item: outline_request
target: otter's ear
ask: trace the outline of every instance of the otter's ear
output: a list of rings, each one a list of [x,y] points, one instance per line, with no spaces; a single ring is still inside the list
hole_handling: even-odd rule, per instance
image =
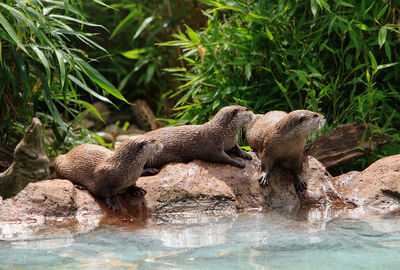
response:
[[[303,115],[301,116],[300,116],[298,120],[300,124],[301,123],[304,122],[307,118],[307,116]]]
[[[239,109],[233,109],[231,113],[230,114],[230,120],[233,120],[237,115],[239,111]]]

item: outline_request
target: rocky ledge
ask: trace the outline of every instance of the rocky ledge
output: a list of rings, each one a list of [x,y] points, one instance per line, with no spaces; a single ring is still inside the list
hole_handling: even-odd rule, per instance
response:
[[[400,155],[383,158],[361,172],[352,172],[333,178],[319,161],[309,155],[305,158],[302,176],[307,181],[308,189],[304,192],[298,193],[294,190],[292,173],[277,166],[272,172],[269,186],[265,189],[259,185],[257,180],[260,176],[260,162],[252,152],[253,161],[240,159],[247,165],[243,170],[229,165],[213,163],[196,160],[186,164],[178,163],[166,165],[158,175],[138,178],[137,185],[147,191],[146,196],[138,198],[127,194],[118,196],[121,208],[120,213],[114,213],[106,208],[100,201],[95,199],[86,191],[79,190],[68,180],[47,180],[30,184],[16,196],[0,202],[0,222],[20,222],[29,220],[35,222],[53,222],[69,220],[79,224],[96,225],[102,218],[115,214],[130,218],[146,217],[150,214],[157,216],[171,217],[177,214],[185,214],[194,215],[207,213],[220,215],[234,214],[239,210],[248,211],[255,210],[281,208],[292,210],[305,206],[321,208],[332,207],[339,209],[360,208],[385,213],[399,209],[400,203]]]

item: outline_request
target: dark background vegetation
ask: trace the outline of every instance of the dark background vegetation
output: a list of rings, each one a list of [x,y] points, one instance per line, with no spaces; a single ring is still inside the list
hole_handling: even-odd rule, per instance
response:
[[[399,141],[400,117],[400,67],[399,63],[400,21],[400,5],[396,1],[348,0],[273,1],[227,0],[206,1],[186,0],[142,1],[132,0],[74,1],[18,1],[6,0],[0,7],[0,141],[15,144],[21,137],[23,130],[35,115],[40,117],[53,140],[48,142],[48,151],[53,156],[67,150],[76,144],[95,139],[92,133],[82,128],[79,122],[88,111],[96,112],[92,105],[95,100],[103,100],[112,110],[129,113],[130,103],[139,98],[145,99],[159,117],[167,120],[170,124],[203,123],[212,117],[221,107],[231,104],[241,104],[259,113],[275,110],[307,109],[321,113],[327,117],[325,132],[342,123],[357,122],[369,124],[373,134],[386,132],[398,141],[382,148],[355,162],[363,166],[384,155],[400,153]]]

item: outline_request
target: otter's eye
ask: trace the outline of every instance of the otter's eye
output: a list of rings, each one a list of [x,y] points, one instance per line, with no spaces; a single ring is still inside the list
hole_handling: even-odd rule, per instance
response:
[[[312,114],[314,115],[311,117],[316,118],[318,117],[318,114]]]

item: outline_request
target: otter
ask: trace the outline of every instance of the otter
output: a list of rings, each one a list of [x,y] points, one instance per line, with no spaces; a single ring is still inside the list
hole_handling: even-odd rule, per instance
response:
[[[281,111],[273,111],[269,112],[264,115],[256,115],[255,119],[249,124],[246,134],[246,137],[250,146],[257,154],[262,164],[263,176],[258,180],[262,186],[268,186],[270,173],[275,163],[279,163],[283,167],[293,171],[294,177],[294,184],[297,191],[302,191],[307,189],[307,183],[301,178],[300,174],[302,170],[304,146],[308,135],[320,129],[325,123],[325,117],[317,113],[306,110],[296,110],[289,113]]]
[[[96,197],[104,198],[111,208],[116,208],[110,199],[114,196],[126,192],[128,188],[135,188],[135,184],[142,172],[145,164],[158,152],[162,149],[162,144],[154,139],[141,136],[129,138],[114,151],[108,149],[99,145],[87,144],[80,145],[73,148],[66,154],[56,157],[54,164],[54,169],[57,177],[67,179],[76,184],[84,187]]]
[[[228,153],[234,154],[245,159],[251,160],[251,156],[239,147],[238,142],[238,134],[246,124],[254,118],[254,114],[245,107],[237,105],[233,105],[222,108],[209,122],[201,125],[188,125],[162,128],[151,131],[143,135],[145,137],[159,140],[163,145],[163,149],[154,156],[145,166],[151,174],[157,174],[159,169],[164,165],[169,163],[178,162],[186,163],[196,159],[213,162],[226,163],[241,168],[246,167],[243,163],[230,157]]]

